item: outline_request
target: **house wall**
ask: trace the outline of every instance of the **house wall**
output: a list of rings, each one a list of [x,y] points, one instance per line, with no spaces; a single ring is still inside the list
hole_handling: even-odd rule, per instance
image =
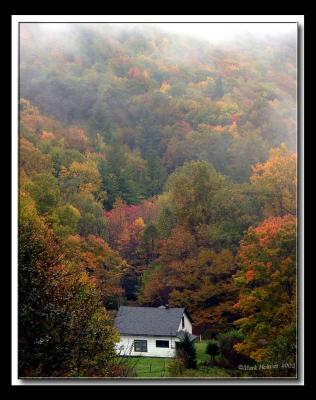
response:
[[[116,344],[116,350],[117,354],[129,356],[136,356],[159,357],[174,357],[176,354],[175,341],[179,341],[179,339],[173,337],[149,336],[125,336],[121,335],[120,342]],[[135,340],[147,340],[147,352],[135,352],[133,344]],[[156,348],[156,340],[169,340],[169,348]]]
[[[184,329],[182,329],[182,321],[180,321],[180,324],[178,330],[185,330],[186,331],[190,333],[191,335],[192,333],[192,325],[189,319],[185,313],[184,314],[184,322],[185,324]]]

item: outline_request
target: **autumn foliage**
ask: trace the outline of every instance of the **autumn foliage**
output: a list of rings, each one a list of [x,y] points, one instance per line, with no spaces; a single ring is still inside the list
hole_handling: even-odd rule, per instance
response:
[[[283,335],[285,331],[296,324],[296,218],[288,215],[283,217],[270,217],[257,227],[249,229],[245,239],[241,242],[238,255],[238,259],[241,270],[234,277],[236,283],[240,288],[239,301],[233,306],[241,312],[241,318],[234,322],[236,326],[240,327],[246,335],[245,341],[235,346],[236,350],[250,357],[256,361],[265,361],[272,357],[273,342],[279,337]],[[289,351],[286,357],[293,360],[296,355]]]
[[[53,32],[51,42],[32,24],[21,27],[21,50],[19,120],[19,366],[21,376],[81,377],[86,376],[113,376],[125,373],[114,352],[114,343],[119,339],[113,327],[113,318],[120,305],[186,307],[193,321],[194,333],[218,343],[217,361],[234,374],[241,359],[251,363],[276,362],[296,363],[297,185],[296,123],[296,52],[285,37],[272,42],[258,40],[255,45],[246,41],[223,47],[153,30],[125,32],[123,28],[75,27],[67,39]],[[275,371],[289,377],[293,371]]]

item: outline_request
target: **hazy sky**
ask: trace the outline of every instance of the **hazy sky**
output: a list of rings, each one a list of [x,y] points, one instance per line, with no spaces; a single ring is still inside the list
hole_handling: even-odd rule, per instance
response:
[[[241,35],[244,36],[260,38],[267,36],[277,36],[289,33],[295,34],[297,27],[296,23],[224,23],[158,23],[150,24],[155,27],[166,31],[212,41],[227,41],[232,40]],[[66,31],[71,28],[72,24],[58,23],[46,23],[41,24],[42,28],[51,32],[60,31],[58,32]],[[133,27],[140,26],[148,26],[149,24],[126,23],[124,24],[112,24],[115,26],[120,26],[124,27],[129,26]]]
[[[284,34],[291,32],[296,32],[296,24],[292,23],[222,23],[198,23],[192,24],[183,23],[179,24],[157,24],[162,29],[176,33],[188,35],[207,40],[224,41],[233,39],[238,35],[247,35],[259,37],[267,36],[272,36]]]

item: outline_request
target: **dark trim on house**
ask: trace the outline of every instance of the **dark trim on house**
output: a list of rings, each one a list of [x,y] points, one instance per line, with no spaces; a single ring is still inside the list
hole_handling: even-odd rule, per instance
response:
[[[184,312],[190,321],[193,326],[193,322],[191,317],[189,313],[185,307]]]

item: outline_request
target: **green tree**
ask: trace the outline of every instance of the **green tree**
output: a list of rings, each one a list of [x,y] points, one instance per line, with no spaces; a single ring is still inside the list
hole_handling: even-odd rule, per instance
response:
[[[60,245],[53,233],[46,225],[43,219],[37,214],[34,203],[25,193],[21,193],[19,216],[19,365],[19,376],[23,377],[106,376],[110,374],[115,360],[114,343],[117,339],[107,314],[102,306],[101,301],[95,287],[88,276],[65,258]]]
[[[216,356],[218,355],[219,351],[219,346],[217,342],[218,341],[212,340],[207,343],[206,352],[206,354],[210,355],[214,361]]]
[[[227,150],[226,168],[229,175],[234,181],[240,183],[248,181],[252,173],[252,166],[260,162],[265,161],[268,157],[268,144],[257,131],[249,131],[248,133],[246,129],[242,136],[237,138],[231,142],[231,144]]]
[[[57,208],[53,212],[53,214],[48,220],[52,222],[53,228],[56,234],[60,236],[66,236],[70,234],[75,234],[78,229],[78,222],[80,218],[80,211],[70,204],[66,204]]]
[[[70,202],[75,194],[92,194],[97,197],[101,191],[101,179],[100,174],[97,167],[97,163],[91,159],[87,159],[81,163],[76,161],[72,162],[68,169],[64,167],[61,170],[59,179],[62,193],[65,200]]]
[[[167,189],[170,193],[172,206],[174,210],[178,223],[185,225],[192,231],[200,224],[209,224],[211,215],[211,202],[213,197],[225,184],[225,178],[218,173],[204,161],[192,161],[185,163],[184,166],[176,170],[169,178],[167,184]]]
[[[99,171],[101,175],[102,183],[102,188],[106,193],[106,197],[104,201],[104,205],[107,210],[111,209],[118,198],[123,199],[128,204],[136,204],[141,199],[141,189],[137,186],[136,182],[132,180],[130,170],[127,162],[127,158],[122,147],[116,143],[110,146],[106,156],[106,160],[101,160],[99,163]]]
[[[296,325],[297,324],[293,323],[285,328],[283,332],[276,339],[270,348],[270,352],[268,358],[267,363],[270,363],[274,365],[278,365],[279,367],[277,371],[273,371],[276,376],[295,376],[296,372],[296,359],[297,349],[296,345],[297,341],[297,330]],[[288,368],[282,368],[282,365],[285,365],[288,364]]]
[[[47,222],[52,224],[54,231],[63,237],[71,234],[79,233],[80,235],[87,236],[91,234],[99,236],[106,240],[108,239],[107,225],[104,216],[101,202],[96,201],[94,197],[91,193],[80,192],[78,193],[74,193],[71,197],[71,203],[67,203],[54,209],[51,214],[47,218]]]
[[[219,250],[222,248],[230,248],[236,251],[243,236],[245,231],[252,225],[256,224],[263,219],[262,204],[258,199],[258,195],[252,185],[248,184],[227,184],[216,193],[212,199],[211,218],[211,222],[207,228],[207,235],[210,245]]]
[[[146,226],[143,233],[142,240],[142,245],[144,248],[146,263],[147,265],[151,263],[154,259],[155,257],[155,253],[156,241],[158,237],[158,231],[155,225],[151,223],[151,224],[146,225]]]
[[[35,201],[37,209],[40,214],[45,214],[47,213],[57,206],[60,199],[60,191],[57,179],[53,175],[49,174],[39,174],[34,177],[31,182],[26,185],[26,190],[30,193],[32,197]]]
[[[222,81],[222,77],[218,77],[216,80],[215,84],[215,88],[214,99],[217,100],[222,98],[224,94],[223,90]]]
[[[147,185],[147,193],[149,197],[154,196],[160,193],[162,189],[167,177],[167,173],[165,168],[161,162],[157,152],[153,151],[149,151],[146,158],[147,163],[148,179],[149,181]]]
[[[240,354],[236,350],[234,346],[244,341],[245,335],[241,331],[234,329],[217,335],[217,339],[220,353],[225,359],[228,363],[228,367],[232,368],[236,368],[240,364],[244,364],[253,363],[248,358]]]
[[[170,206],[166,205],[161,208],[158,214],[156,226],[160,237],[165,238],[169,237],[173,228],[174,228],[176,223],[176,219],[174,213],[171,209]]]

